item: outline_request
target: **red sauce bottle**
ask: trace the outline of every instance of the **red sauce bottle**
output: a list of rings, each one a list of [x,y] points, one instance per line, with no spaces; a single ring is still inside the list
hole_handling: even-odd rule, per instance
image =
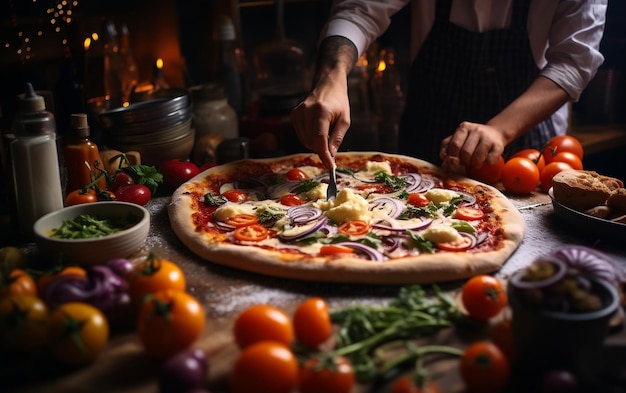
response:
[[[66,195],[77,189],[80,189],[89,184],[104,172],[101,171],[104,167],[99,151],[98,146],[90,140],[90,130],[87,120],[87,114],[71,114],[71,129],[65,141],[63,155],[67,176]],[[106,189],[106,177],[102,176],[96,184],[102,189]]]

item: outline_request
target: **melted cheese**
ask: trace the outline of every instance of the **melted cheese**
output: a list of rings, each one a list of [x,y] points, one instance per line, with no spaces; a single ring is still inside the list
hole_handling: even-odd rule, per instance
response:
[[[392,171],[389,163],[388,162],[384,162],[368,161],[363,168],[364,171],[374,173],[381,172],[381,171],[386,173],[390,175],[392,174]]]
[[[214,218],[218,221],[224,221],[233,216],[240,214],[255,214],[255,208],[253,204],[248,204],[226,203],[215,210],[214,214]]]
[[[438,224],[434,224],[429,227],[423,231],[421,233],[424,238],[434,243],[444,243],[453,242],[458,239],[460,235],[455,229],[448,225]]]
[[[429,190],[425,194],[425,196],[436,205],[438,206],[443,203],[448,202],[455,197],[461,196],[459,194],[451,190],[444,189],[438,188],[434,188]]]
[[[369,204],[366,199],[347,188],[345,188],[340,191],[334,200],[321,200],[314,204],[319,208],[324,211],[326,216],[335,223],[340,224],[350,221],[357,220],[364,220],[369,222],[372,213],[369,210]]]
[[[308,200],[311,201],[316,201],[322,199],[326,199],[327,190],[328,186],[326,183],[319,183],[317,186],[306,192],[301,194],[302,195]]]

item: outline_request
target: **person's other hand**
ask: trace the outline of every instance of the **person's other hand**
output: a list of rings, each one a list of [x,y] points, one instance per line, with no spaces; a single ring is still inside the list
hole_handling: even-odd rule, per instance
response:
[[[310,94],[291,111],[291,120],[298,136],[303,145],[319,155],[322,162],[329,169],[334,166],[334,157],[338,150],[351,123],[349,101],[347,91],[347,79],[345,75],[335,74],[327,74],[318,80],[317,84]]]
[[[449,169],[455,168],[459,165],[467,166],[480,167],[485,163],[494,164],[502,154],[506,145],[505,138],[500,130],[493,127],[482,124],[467,122],[461,123],[452,135],[447,137],[442,141],[440,153],[440,157],[443,162],[442,167]]]

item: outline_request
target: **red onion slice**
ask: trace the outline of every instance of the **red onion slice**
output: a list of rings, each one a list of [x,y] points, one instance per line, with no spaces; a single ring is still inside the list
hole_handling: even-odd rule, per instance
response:
[[[409,174],[405,174],[398,176],[403,179],[407,182],[407,185],[405,189],[406,192],[417,192],[414,190],[416,190],[421,187],[422,177],[420,174],[414,173],[407,173]]]
[[[278,199],[283,196],[287,194],[291,193],[300,185],[300,181],[289,181],[280,183],[269,186],[266,191],[268,199]]]
[[[422,230],[430,226],[433,220],[429,218],[420,217],[420,222],[416,224],[411,226],[407,225],[403,225],[400,223],[406,223],[406,220],[396,220],[392,218],[385,220],[380,220],[372,223],[372,228],[399,232],[403,232],[407,230],[417,231]]]
[[[372,211],[377,210],[381,211],[386,215],[392,218],[397,218],[402,212],[406,207],[404,203],[397,199],[388,197],[379,197],[372,201],[369,205],[369,210]]]
[[[326,224],[328,220],[326,217],[322,217],[322,218],[315,222],[310,224],[306,224],[301,227],[307,227],[307,228],[292,235],[286,235],[284,232],[279,234],[279,239],[286,241],[291,241],[299,239],[304,237],[314,232],[323,228]]]
[[[608,256],[594,249],[583,246],[575,245],[565,245],[554,250],[548,255],[563,261],[569,266],[579,271],[583,274],[590,275],[614,283],[618,280],[616,271]]]
[[[287,214],[290,218],[292,223],[298,225],[304,224],[319,218],[322,214],[321,209],[310,205],[299,205],[288,208]]]
[[[381,239],[381,243],[383,247],[384,251],[384,253],[389,254],[393,252],[397,249],[399,248],[402,243],[402,242],[406,240],[406,236],[392,235],[394,236],[386,236]]]
[[[459,204],[458,206],[470,206],[476,203],[476,197],[473,195],[466,192],[455,190],[453,191],[457,193],[461,196],[462,200]]]
[[[354,242],[340,242],[342,243],[337,243],[338,245],[345,246],[352,248],[356,253],[362,256],[365,256],[368,260],[380,262],[385,260],[386,258],[381,252],[373,248],[360,243]]]
[[[417,193],[422,193],[427,191],[431,189],[435,186],[435,181],[432,179],[425,177],[421,176],[421,181],[418,185],[418,186],[413,189],[409,191],[407,188],[406,192]]]
[[[510,277],[509,282],[514,289],[523,290],[540,289],[548,287],[561,280],[567,272],[567,264],[559,259],[542,257],[540,261],[547,261],[554,264],[556,267],[556,272],[551,276],[543,280],[523,280],[528,267],[517,271]],[[534,262],[535,263],[539,262],[539,260]]]

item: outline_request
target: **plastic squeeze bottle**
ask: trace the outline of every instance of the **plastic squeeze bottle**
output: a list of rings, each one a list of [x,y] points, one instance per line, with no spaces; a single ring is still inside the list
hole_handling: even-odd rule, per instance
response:
[[[106,178],[102,176],[104,168],[102,159],[99,152],[98,146],[90,140],[90,130],[87,119],[87,115],[82,113],[71,114],[71,128],[68,135],[65,139],[63,154],[64,163],[67,173],[66,195],[75,190],[80,189],[89,184],[99,176],[101,176],[97,184],[101,189],[105,189],[106,185]]]
[[[28,236],[32,235],[34,222],[42,216],[63,207],[63,195],[60,174],[58,153],[56,139],[56,128],[54,115],[46,110],[44,98],[35,93],[31,84],[27,82],[24,95],[20,95],[18,103],[18,112],[14,118],[13,129],[15,140],[10,144],[10,148],[14,179],[18,224],[21,233]]]

